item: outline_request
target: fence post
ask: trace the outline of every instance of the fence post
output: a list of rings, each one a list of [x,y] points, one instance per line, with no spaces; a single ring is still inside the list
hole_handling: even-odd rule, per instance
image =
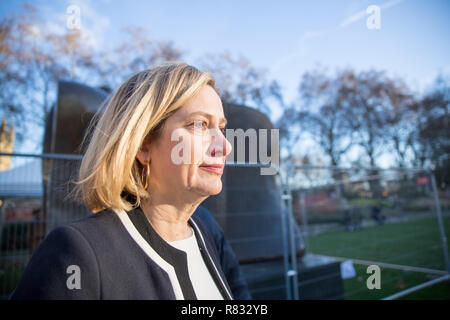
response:
[[[438,221],[439,226],[442,245],[444,257],[447,272],[450,276],[450,266],[448,253],[447,240],[445,232],[445,230],[443,222],[442,215],[437,188],[434,173],[429,170],[428,169],[428,173],[430,177],[433,193],[435,205],[436,213]]]
[[[297,257],[296,252],[295,237],[294,224],[295,224],[293,212],[292,201],[292,195],[289,183],[289,178],[291,175],[294,168],[290,167],[287,173],[286,180],[286,189],[285,199],[287,203],[287,215],[288,231],[290,251],[290,257],[291,259],[290,264],[290,268],[287,275],[291,284],[292,299],[297,300],[299,299],[298,284],[298,278]]]
[[[283,180],[280,172],[281,195],[280,200],[281,198],[281,227],[282,231],[283,249],[283,257],[284,261],[285,273],[286,294],[287,300],[292,300],[292,293],[290,280],[289,273],[290,268],[289,261],[288,237],[286,224],[287,222],[287,207],[285,203],[287,199],[286,188],[286,180]]]
[[[302,215],[303,234],[304,234],[303,238],[305,247],[305,251],[306,253],[309,249],[309,231],[307,215],[305,201],[305,193],[303,190],[300,195],[301,217]]]
[[[289,165],[283,187],[282,199],[283,205],[282,211],[283,213],[282,225],[283,231],[284,258],[285,264],[285,273],[287,296],[288,300],[299,300],[298,285],[298,274],[296,250],[295,242],[294,221],[292,205],[292,196],[289,184],[289,178],[293,169],[295,169]]]
[[[295,222],[293,213],[292,200],[292,194],[288,184],[288,213],[289,233],[290,247],[291,265],[291,269],[290,273],[292,285],[293,293],[293,300],[299,300],[298,283],[298,276],[297,259],[296,250],[295,235],[294,226]]]

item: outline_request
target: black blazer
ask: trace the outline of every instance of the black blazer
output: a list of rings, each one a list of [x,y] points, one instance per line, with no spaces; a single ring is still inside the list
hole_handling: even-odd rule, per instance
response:
[[[105,210],[78,221],[57,228],[50,232],[34,253],[16,289],[11,295],[11,299],[174,299],[197,299],[188,274],[186,253],[169,245],[156,233],[139,207],[129,212]],[[214,241],[202,221],[194,216],[188,221],[195,233],[204,261],[224,299],[232,299],[231,291],[220,267],[220,262]]]

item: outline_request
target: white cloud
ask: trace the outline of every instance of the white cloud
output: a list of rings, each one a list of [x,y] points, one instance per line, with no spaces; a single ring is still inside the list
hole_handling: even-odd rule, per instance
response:
[[[340,27],[345,27],[364,18],[367,14],[366,15],[366,10],[364,9],[342,20],[340,24],[339,23]]]

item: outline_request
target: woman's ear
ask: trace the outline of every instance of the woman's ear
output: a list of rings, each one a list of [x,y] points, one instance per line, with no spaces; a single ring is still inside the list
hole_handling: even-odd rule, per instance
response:
[[[137,153],[136,157],[141,164],[143,165],[151,161],[150,153],[149,149],[150,149],[148,145],[143,145],[143,147],[142,145]]]

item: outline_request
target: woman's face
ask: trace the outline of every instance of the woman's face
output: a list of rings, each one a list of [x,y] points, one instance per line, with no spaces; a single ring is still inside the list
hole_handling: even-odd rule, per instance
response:
[[[221,178],[226,157],[231,151],[231,145],[224,136],[226,122],[220,97],[211,86],[205,85],[197,95],[191,99],[166,120],[161,135],[146,148],[138,153],[138,157],[141,163],[150,161],[150,176],[148,189],[151,195],[157,193],[161,195],[169,195],[182,201],[186,197],[208,196],[218,194],[222,189]]]

